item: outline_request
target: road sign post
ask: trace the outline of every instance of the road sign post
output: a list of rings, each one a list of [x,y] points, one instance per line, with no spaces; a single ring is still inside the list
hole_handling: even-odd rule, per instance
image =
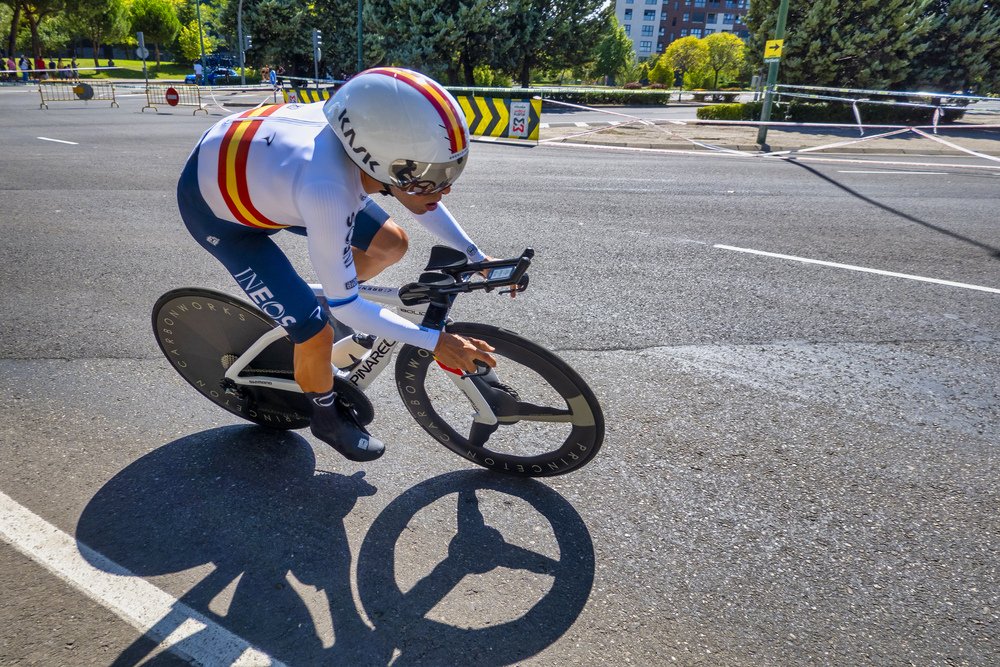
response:
[[[148,76],[146,60],[149,54],[148,49],[146,49],[144,42],[144,35],[141,31],[136,33],[138,45],[136,51],[137,56],[143,60],[143,71],[146,84],[148,87]]]
[[[762,146],[766,144],[768,126],[766,124],[770,119],[773,97],[783,45],[789,0],[781,0],[775,33],[774,40],[768,42],[765,51],[765,62],[769,62],[769,69],[761,117],[762,124],[758,132],[757,143]]]

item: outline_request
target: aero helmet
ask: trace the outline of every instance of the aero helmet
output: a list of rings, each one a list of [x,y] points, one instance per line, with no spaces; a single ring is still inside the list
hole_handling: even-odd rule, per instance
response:
[[[323,106],[325,115],[348,155],[362,170],[383,184],[393,185],[407,192],[423,194],[439,192],[451,186],[461,173],[467,161],[469,146],[469,133],[464,114],[456,100],[435,81],[417,72],[400,68],[385,67],[363,71],[346,82]]]

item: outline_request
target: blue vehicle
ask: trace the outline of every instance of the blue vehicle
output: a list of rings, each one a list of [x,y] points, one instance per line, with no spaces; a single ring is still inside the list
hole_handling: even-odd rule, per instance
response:
[[[204,77],[206,85],[220,85],[239,82],[240,78],[240,73],[233,69],[222,67],[208,70]],[[194,73],[186,75],[185,80],[185,84],[196,84]]]

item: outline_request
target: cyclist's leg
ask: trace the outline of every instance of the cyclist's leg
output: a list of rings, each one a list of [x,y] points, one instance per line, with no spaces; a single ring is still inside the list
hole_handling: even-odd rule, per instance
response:
[[[371,279],[385,269],[401,260],[408,248],[408,237],[405,231],[391,219],[389,215],[370,198],[365,207],[357,214],[351,242],[358,279],[362,281]]]

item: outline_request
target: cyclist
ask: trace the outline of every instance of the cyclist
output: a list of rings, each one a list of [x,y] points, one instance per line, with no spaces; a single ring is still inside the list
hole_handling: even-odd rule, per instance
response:
[[[493,348],[484,342],[418,326],[358,296],[357,282],[370,279],[402,258],[407,249],[408,235],[368,196],[377,193],[394,196],[420,224],[451,247],[462,250],[473,262],[487,259],[440,201],[467,165],[470,135],[458,103],[438,83],[414,71],[396,68],[377,68],[356,75],[324,103],[272,105],[227,117],[207,131],[190,156],[178,183],[178,202],[183,221],[198,243],[225,266],[251,300],[286,330],[294,343],[294,377],[313,404],[312,433],[351,460],[366,461],[380,457],[385,447],[338,405],[330,359],[335,336],[327,311],[271,238],[281,228],[306,235],[311,263],[322,284],[331,314],[347,326],[433,351],[440,363],[451,368],[475,372],[477,360],[494,367]]]

